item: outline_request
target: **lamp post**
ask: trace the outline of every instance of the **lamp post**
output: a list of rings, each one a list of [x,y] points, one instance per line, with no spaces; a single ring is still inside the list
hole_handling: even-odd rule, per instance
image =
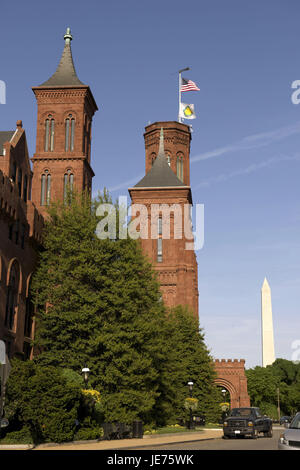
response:
[[[227,416],[227,413],[223,407],[222,412],[222,423],[223,423]],[[223,400],[225,404],[226,394],[227,390],[226,389],[222,389],[221,391],[223,396]]]
[[[189,389],[189,393],[191,399],[192,397],[192,392],[194,383],[191,381],[189,381],[187,385],[188,385]],[[189,425],[189,429],[192,429],[193,425],[192,414],[192,408],[190,405],[190,414]]]
[[[277,388],[277,404],[278,420],[280,424],[280,390],[281,389]]]
[[[82,370],[83,377],[85,384],[85,389],[87,389],[88,380],[89,376],[90,370],[89,368],[85,366]]]

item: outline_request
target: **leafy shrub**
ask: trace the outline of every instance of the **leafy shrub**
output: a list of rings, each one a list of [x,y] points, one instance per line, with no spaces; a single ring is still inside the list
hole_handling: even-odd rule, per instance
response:
[[[80,404],[81,392],[80,388],[76,385],[70,384],[62,374],[62,370],[52,366],[45,366],[37,365],[32,361],[21,362],[15,358],[12,362],[12,369],[7,383],[6,396],[6,417],[13,422],[16,427],[23,426],[30,430],[31,435],[34,442],[40,442],[47,441],[58,442],[71,441],[74,436],[76,428],[75,421],[77,417]]]
[[[80,440],[93,440],[98,439],[102,437],[104,433],[103,428],[99,427],[91,428],[85,428],[83,427],[78,430],[75,435],[74,438],[75,441]]]
[[[8,432],[10,431],[5,432],[5,435],[2,430],[2,435],[4,434],[4,436],[1,440],[0,443],[3,444],[33,444],[33,440],[30,429],[28,426],[24,426],[23,428],[17,431]]]

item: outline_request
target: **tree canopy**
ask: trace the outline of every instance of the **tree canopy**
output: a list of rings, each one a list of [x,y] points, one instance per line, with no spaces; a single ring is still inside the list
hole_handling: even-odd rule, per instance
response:
[[[195,382],[194,392],[199,401],[202,412],[212,416],[217,409],[213,401],[215,391],[212,359],[205,345],[203,333],[199,329],[197,322],[185,308],[179,307],[169,313],[162,302],[160,288],[151,264],[142,253],[139,241],[130,239],[99,239],[96,234],[98,219],[96,214],[98,203],[111,202],[109,195],[105,194],[93,202],[83,196],[73,197],[69,205],[57,203],[50,208],[44,234],[43,249],[40,254],[39,266],[34,276],[32,287],[38,314],[35,343],[36,362],[42,365],[63,367],[79,372],[85,364],[91,369],[90,384],[100,392],[104,416],[107,421],[116,420],[126,422],[139,418],[146,423],[164,424],[177,414],[182,414],[187,391],[186,382],[191,379]]]

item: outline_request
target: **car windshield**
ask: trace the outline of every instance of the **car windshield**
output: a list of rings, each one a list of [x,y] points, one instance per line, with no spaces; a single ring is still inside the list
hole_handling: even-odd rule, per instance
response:
[[[252,410],[249,408],[245,408],[241,409],[232,409],[230,416],[237,417],[246,417],[252,415]]]
[[[296,415],[292,421],[289,428],[292,429],[300,429],[300,413]]]

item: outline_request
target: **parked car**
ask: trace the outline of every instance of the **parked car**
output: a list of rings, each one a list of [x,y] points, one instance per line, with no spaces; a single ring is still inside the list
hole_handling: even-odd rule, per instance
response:
[[[282,416],[280,419],[280,425],[287,423],[290,423],[292,419],[292,417],[288,416]]]
[[[238,437],[247,435],[253,438],[257,438],[259,433],[263,433],[265,437],[272,437],[273,433],[272,428],[272,420],[267,417],[262,415],[259,408],[253,407],[243,408],[233,408],[230,413],[228,417],[223,424],[223,436],[225,439],[233,437]]]
[[[278,450],[300,450],[300,412],[298,412],[292,420],[290,424],[288,423],[285,424],[286,428],[283,434],[281,434],[278,444]]]

